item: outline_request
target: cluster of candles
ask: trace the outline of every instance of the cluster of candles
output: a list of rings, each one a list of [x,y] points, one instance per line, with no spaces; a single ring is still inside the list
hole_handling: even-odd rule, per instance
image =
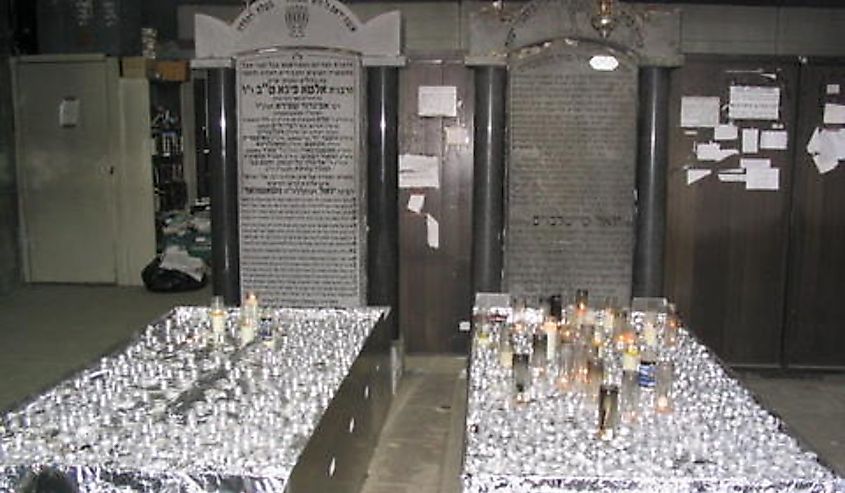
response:
[[[537,306],[531,307],[522,299],[517,299],[508,308],[475,309],[474,318],[477,344],[482,348],[498,351],[500,364],[510,371],[514,403],[527,405],[532,399],[532,380],[542,378],[553,381],[559,392],[583,403],[581,408],[597,410],[598,434],[601,439],[612,439],[620,422],[633,425],[646,407],[653,406],[655,413],[672,413],[673,350],[677,343],[679,322],[672,306],[663,299],[644,298],[634,299],[631,310],[618,308],[614,300],[608,299],[602,307],[591,307],[587,290],[578,290],[572,304],[564,308],[560,294],[541,300]]]
[[[256,491],[282,491],[277,481],[287,478],[382,314],[382,309],[280,309],[260,307],[256,295],[247,295],[240,309],[225,307],[218,297],[207,307],[178,307],[163,318],[148,325],[121,350],[104,356],[86,369],[0,417],[0,492],[21,490],[19,486],[37,465],[60,466],[79,483],[78,491],[147,491],[196,489],[195,479],[200,476],[207,487],[244,476]]]
[[[238,344],[242,347],[253,341],[258,337],[265,339],[272,336],[272,323],[267,323],[268,315],[262,316],[262,311],[259,307],[258,298],[255,293],[250,292],[244,298],[240,310],[240,314],[235,334]],[[227,310],[222,296],[214,296],[209,307],[209,315],[212,339],[221,343],[227,334]]]

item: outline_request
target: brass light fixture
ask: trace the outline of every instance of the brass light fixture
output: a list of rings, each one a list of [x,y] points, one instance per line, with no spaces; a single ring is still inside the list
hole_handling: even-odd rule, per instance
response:
[[[598,31],[603,38],[608,38],[616,26],[617,22],[614,12],[614,0],[597,0],[597,13],[592,17],[591,22],[592,26]]]
[[[500,22],[506,22],[510,21],[514,14],[518,9],[511,5],[506,5],[505,0],[494,0],[492,3],[493,10],[495,11],[498,18]]]

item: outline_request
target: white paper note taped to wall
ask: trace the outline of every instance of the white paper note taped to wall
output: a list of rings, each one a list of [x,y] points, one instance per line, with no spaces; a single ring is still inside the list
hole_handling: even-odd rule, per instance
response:
[[[825,103],[824,109],[823,122],[826,124],[845,124],[845,105],[832,103]]]
[[[59,105],[59,127],[73,127],[78,126],[80,109],[80,101],[76,98],[64,98]]]
[[[779,120],[780,91],[780,87],[752,86],[731,86],[729,90],[730,101],[729,102],[729,119],[735,119],[762,120]]]
[[[699,161],[710,161],[719,162],[733,155],[739,154],[739,151],[735,149],[721,149],[720,144],[716,143],[702,143],[696,145],[696,156]]]
[[[741,158],[740,161],[740,167],[746,169],[767,169],[771,167],[771,160],[766,158]]]
[[[761,149],[780,150],[786,150],[788,145],[788,133],[784,130],[765,130],[760,132],[760,139],[759,146]]]
[[[745,154],[756,154],[759,150],[759,129],[742,129],[742,152]]]
[[[835,130],[821,129],[817,128],[811,137],[806,147],[807,152],[811,155],[818,170],[822,174],[829,172],[836,168],[840,159],[845,159],[845,130],[839,129]]]
[[[408,154],[403,154],[399,156],[399,188],[439,188],[440,182],[440,159],[436,156],[431,156]]]
[[[687,169],[687,185],[690,185],[712,174],[712,170],[706,169]]]
[[[746,182],[746,175],[743,169],[726,169],[718,173],[718,177],[720,181],[725,182]]]
[[[464,126],[450,126],[445,128],[446,138],[446,145],[461,146],[468,145],[470,142],[468,131]]]
[[[439,223],[434,217],[429,214],[426,214],[427,242],[428,246],[434,249],[438,249],[440,245],[439,228]]]
[[[746,190],[779,190],[779,169],[775,168],[752,168],[747,170],[745,184],[746,182]]]
[[[819,154],[813,156],[813,160],[820,174],[824,174],[829,172],[838,167],[838,159],[835,158],[828,155],[823,155]]]
[[[736,140],[738,137],[738,129],[735,125],[731,124],[723,124],[715,127],[714,132],[714,140],[720,141],[727,140]]]
[[[716,127],[719,123],[720,98],[716,97],[684,96],[681,102],[681,127],[689,128],[692,127]]]
[[[412,194],[409,198],[407,206],[407,209],[412,212],[419,214],[424,206],[425,196],[421,194]]]
[[[457,90],[456,86],[419,86],[418,91],[418,115],[425,117],[435,117],[439,116],[450,117],[457,117]]]
[[[827,84],[826,89],[826,94],[829,95],[836,95],[840,94],[840,85],[838,84]]]

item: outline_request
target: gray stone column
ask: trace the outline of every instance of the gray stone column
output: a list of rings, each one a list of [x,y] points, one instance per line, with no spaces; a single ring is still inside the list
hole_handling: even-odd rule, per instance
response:
[[[209,153],[208,159],[211,177],[210,192],[212,228],[212,262],[213,294],[223,296],[227,305],[240,305],[239,258],[238,195],[237,116],[235,70],[231,68],[207,68],[207,88],[206,92],[208,113]]]
[[[504,208],[505,147],[505,110],[507,79],[507,69],[503,66],[474,66],[475,88],[473,218],[472,279],[474,292],[499,292],[502,288]]]
[[[398,338],[398,267],[399,259],[398,212],[398,68],[394,66],[369,67],[367,73],[368,141],[367,219],[368,225],[367,250],[367,305],[391,306],[391,315],[386,322],[390,325],[389,330],[394,339]]]
[[[636,183],[637,189],[637,205],[636,244],[633,271],[633,296],[645,297],[666,295],[663,291],[665,232],[666,228],[666,179],[668,155],[668,108],[670,67],[644,66],[640,68],[639,86],[640,90],[640,117],[638,135],[638,153]]]

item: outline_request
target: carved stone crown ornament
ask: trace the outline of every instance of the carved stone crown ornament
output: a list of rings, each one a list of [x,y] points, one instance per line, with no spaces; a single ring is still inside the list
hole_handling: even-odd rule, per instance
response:
[[[366,58],[391,60],[401,56],[401,15],[399,11],[386,12],[363,23],[345,4],[337,0],[245,0],[244,9],[234,21],[228,22],[203,14],[197,14],[195,18],[195,33],[196,59],[222,59],[234,57],[240,54],[264,49],[307,46],[340,49],[359,53]]]
[[[682,65],[683,59],[680,49],[680,10],[674,7],[622,3],[616,0],[532,0],[518,8],[512,5],[507,5],[505,0],[494,0],[485,7],[471,14],[468,63],[474,64],[495,63],[496,59],[504,59],[508,53],[555,39],[567,39],[596,42],[622,52],[630,53],[646,64],[673,66]]]

